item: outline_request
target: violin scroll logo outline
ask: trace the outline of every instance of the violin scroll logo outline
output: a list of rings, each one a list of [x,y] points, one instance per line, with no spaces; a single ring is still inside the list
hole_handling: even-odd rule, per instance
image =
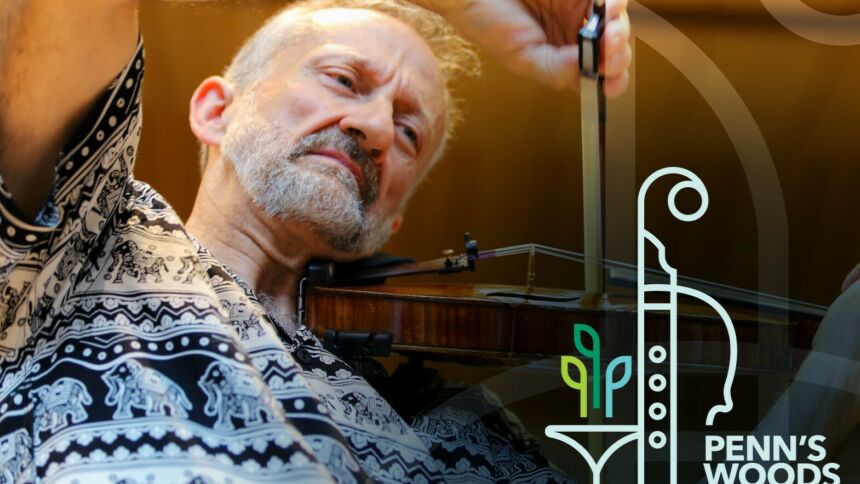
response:
[[[545,430],[546,435],[567,444],[583,457],[591,469],[593,484],[599,484],[601,472],[606,462],[618,449],[631,442],[637,441],[637,484],[645,483],[646,453],[662,452],[668,443],[669,483],[678,483],[677,410],[677,389],[678,295],[699,299],[715,311],[726,327],[729,350],[726,378],[722,387],[722,400],[711,407],[705,419],[705,426],[712,427],[718,414],[730,412],[734,408],[731,392],[737,367],[737,338],[731,318],[722,306],[706,293],[678,284],[678,271],[668,263],[666,246],[645,227],[645,202],[649,189],[658,179],[668,176],[679,176],[683,178],[670,189],[667,198],[668,211],[677,219],[684,222],[695,222],[707,211],[709,200],[707,189],[699,177],[689,170],[678,167],[666,167],[651,174],[640,188],[637,200],[637,314],[636,343],[636,383],[637,405],[636,425],[603,424],[575,425],[548,425]],[[601,409],[601,371],[599,334],[590,325],[574,324],[574,345],[579,354],[591,361],[593,377],[591,381],[592,408]],[[613,359],[607,367],[605,378],[605,417],[613,418],[613,393],[630,382],[633,355],[623,355]],[[561,376],[566,385],[580,392],[580,417],[588,417],[588,373],[585,365],[578,357],[565,355],[561,360]],[[661,343],[645,343],[645,314],[649,311],[658,311],[669,314],[669,334],[668,347]],[[623,435],[614,442],[595,460],[587,448],[569,435],[577,433],[618,433]],[[645,253],[648,246],[656,250],[660,268],[668,277],[668,283],[659,284],[648,283],[645,278]],[[679,192],[688,189],[695,190],[700,198],[699,208],[690,213],[679,210],[676,201]],[[653,371],[645,382],[646,360],[659,368],[668,368],[668,377],[659,371]],[[663,430],[645,430],[657,424],[664,426],[668,419],[668,437]],[[659,302],[647,302],[646,295],[663,295]],[[588,347],[583,340],[583,335],[588,335],[592,344]],[[576,378],[570,378],[570,367],[576,368]],[[614,374],[620,365],[622,374],[617,379]],[[657,397],[663,400],[668,393],[668,408]]]

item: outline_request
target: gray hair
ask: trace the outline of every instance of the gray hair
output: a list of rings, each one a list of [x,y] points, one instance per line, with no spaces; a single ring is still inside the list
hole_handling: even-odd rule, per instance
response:
[[[272,17],[252,36],[245,42],[224,73],[225,79],[234,86],[238,95],[252,88],[267,76],[272,65],[270,61],[284,47],[312,29],[311,23],[295,22],[296,16],[321,9],[336,8],[365,9],[378,12],[402,21],[414,29],[428,45],[436,58],[445,81],[445,133],[441,144],[433,155],[431,164],[440,158],[456,127],[462,122],[463,116],[459,101],[451,95],[451,90],[455,82],[466,77],[476,77],[480,71],[479,58],[472,44],[462,38],[442,16],[402,0],[304,0],[290,4]],[[208,146],[202,142],[200,153],[200,169],[204,172],[208,159]]]

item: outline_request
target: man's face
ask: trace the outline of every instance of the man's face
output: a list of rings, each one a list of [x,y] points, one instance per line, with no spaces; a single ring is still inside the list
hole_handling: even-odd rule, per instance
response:
[[[254,200],[270,216],[307,224],[331,250],[354,256],[369,254],[383,244],[411,189],[441,144],[444,131],[444,84],[438,65],[427,45],[411,28],[390,17],[364,10],[330,9],[308,14],[317,27],[273,58],[274,66],[252,93],[245,93],[229,108],[235,110],[222,143],[222,153],[233,162],[241,182]]]

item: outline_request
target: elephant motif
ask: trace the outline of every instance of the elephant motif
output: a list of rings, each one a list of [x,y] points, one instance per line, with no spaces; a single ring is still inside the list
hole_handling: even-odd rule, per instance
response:
[[[169,414],[175,417],[187,418],[187,410],[192,410],[192,405],[181,388],[171,380],[159,372],[151,368],[144,367],[137,361],[129,360],[116,365],[111,371],[101,376],[108,386],[109,391],[105,401],[109,405],[118,405],[113,415],[114,419],[133,417],[131,409],[136,408],[144,410],[147,416],[163,416]]]
[[[39,434],[43,431],[49,431],[55,433],[70,424],[67,418],[71,418],[71,423],[79,423],[85,421],[88,415],[84,407],[92,403],[92,399],[82,382],[73,378],[63,377],[49,385],[44,385],[28,392],[30,399],[36,401],[34,413],[35,419],[35,431],[34,440],[37,445],[40,441]]]
[[[78,259],[77,255],[74,250],[68,250],[63,256],[57,267],[56,278],[59,281],[64,281],[70,278]]]
[[[21,296],[26,290],[29,284],[25,284],[21,290],[16,290],[12,285],[7,285],[0,296],[0,318],[2,318],[2,329],[4,330],[12,325],[14,316],[17,314],[18,307],[21,302]]]
[[[66,251],[58,265],[55,274],[57,281],[64,281],[70,278],[74,269],[81,261],[81,254],[85,254],[87,249],[87,241],[84,236],[79,236],[74,238],[69,249]],[[89,282],[94,282],[94,271],[95,265],[91,264],[85,273],[84,281]]]
[[[107,177],[107,182],[104,188],[100,191],[96,201],[97,211],[105,216],[110,209],[120,197],[122,192],[120,189],[127,181],[127,176],[122,170],[116,170],[109,173]],[[115,156],[116,152],[116,147],[110,147],[111,157]]]
[[[122,283],[124,275],[127,273],[133,277],[138,277],[138,282],[143,283],[147,282],[147,276],[154,276],[154,282],[158,283],[163,281],[160,271],[169,272],[164,257],[157,256],[150,251],[140,249],[134,241],[127,240],[118,244],[111,253],[112,261],[107,270],[107,274],[112,274],[117,267],[120,267],[113,281],[116,284]],[[110,278],[106,274],[105,279]]]
[[[32,458],[30,451],[31,444],[31,440],[28,434],[25,430],[21,429],[0,438],[0,484],[10,484],[26,480],[23,475],[30,466]]]
[[[204,413],[208,416],[218,416],[214,428],[218,430],[234,430],[232,418],[243,419],[245,426],[262,423],[265,415],[265,421],[270,421],[274,419],[271,409],[275,403],[274,398],[265,389],[259,378],[253,372],[240,368],[236,368],[221,362],[212,362],[198,382],[199,385],[207,396],[207,402],[204,408]]]
[[[356,392],[349,392],[341,398],[347,405],[343,413],[354,418],[356,423],[361,425],[368,421],[374,426],[385,429],[397,428],[400,424],[401,420],[399,416],[393,409],[383,398],[378,395],[366,395]]]
[[[240,340],[244,341],[250,339],[250,332],[253,331],[256,333],[256,337],[261,337],[265,335],[265,331],[260,322],[259,317],[255,314],[243,303],[231,303],[224,300],[224,304],[229,311],[229,320],[239,334]]]
[[[179,276],[188,273],[182,284],[191,284],[195,276],[204,280],[207,274],[202,265],[198,260],[198,257],[194,255],[188,255],[180,258],[182,266],[177,272],[177,276],[174,276],[174,280],[180,280]]]
[[[38,301],[34,308],[30,306],[31,315],[29,318],[29,326],[32,334],[36,334],[49,318],[50,315],[53,309],[55,298],[45,295],[42,299]]]

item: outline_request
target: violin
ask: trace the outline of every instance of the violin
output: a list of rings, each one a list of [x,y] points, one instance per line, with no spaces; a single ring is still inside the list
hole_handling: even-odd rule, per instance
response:
[[[465,251],[457,256],[448,250],[442,258],[419,262],[388,257],[348,264],[313,262],[300,289],[300,316],[305,324],[322,338],[354,334],[360,345],[371,342],[378,335],[390,334],[390,351],[409,356],[471,364],[507,366],[566,353],[570,353],[574,322],[588,324],[609,337],[603,339],[609,346],[604,354],[629,354],[635,345],[637,309],[635,296],[620,294],[595,299],[585,291],[535,287],[534,258],[539,255],[581,262],[587,261],[583,254],[531,243],[481,252],[468,234],[464,235]],[[800,363],[791,348],[807,349],[827,308],[690,278],[679,278],[683,284],[708,293],[726,307],[734,322],[739,348],[738,369],[754,371],[793,371]],[[692,301],[679,302],[678,361],[707,366],[726,366],[725,331],[718,316],[708,306]],[[398,284],[384,281],[401,276],[432,273],[447,274],[475,270],[479,261],[519,254],[529,254],[528,280],[524,286],[489,284],[462,284],[441,282]],[[609,282],[622,288],[636,283],[636,268],[631,264],[604,259]],[[649,341],[668,341],[668,312],[650,311],[647,324]],[[648,282],[660,283],[666,276],[658,270],[646,270]]]

